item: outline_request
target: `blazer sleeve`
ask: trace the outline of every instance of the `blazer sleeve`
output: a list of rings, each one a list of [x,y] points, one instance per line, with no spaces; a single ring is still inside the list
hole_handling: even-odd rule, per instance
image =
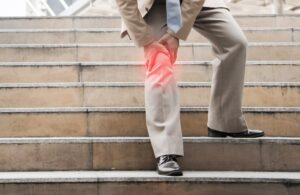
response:
[[[182,28],[176,33],[175,33],[169,29],[167,31],[174,36],[180,39],[185,40],[186,40],[192,28],[196,18],[200,11],[205,1],[206,0],[183,0],[181,4],[182,23]]]
[[[146,45],[154,41],[154,39],[151,28],[150,27],[145,21],[139,11],[138,7],[137,0],[116,0],[117,5],[121,16],[127,28],[128,33],[131,38],[134,42],[137,47],[141,47]]]

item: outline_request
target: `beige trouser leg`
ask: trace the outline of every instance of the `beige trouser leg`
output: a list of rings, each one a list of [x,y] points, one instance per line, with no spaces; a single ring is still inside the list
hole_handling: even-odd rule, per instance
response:
[[[146,69],[147,69],[145,81],[145,98],[146,120],[147,128],[154,153],[156,158],[162,155],[171,154],[181,156],[183,156],[183,145],[180,118],[180,110],[178,90],[176,81],[173,74],[174,64],[171,65],[169,53],[161,52],[150,54],[146,60]],[[166,27],[165,4],[161,3],[161,1],[157,1],[146,16],[145,21],[153,28],[157,41],[166,31]]]
[[[201,11],[197,17],[194,25],[194,29],[203,35],[212,43],[213,51],[217,58],[213,64],[213,73],[211,93],[208,116],[208,127],[217,130],[227,132],[239,132],[247,130],[247,126],[241,110],[242,95],[244,83],[244,77],[246,57],[247,40],[241,29],[228,10],[223,8],[218,8],[216,9],[210,9]]]
[[[217,130],[228,132],[240,132],[248,129],[241,110],[241,106],[246,58],[247,39],[238,25],[228,10],[221,8],[204,10],[199,13],[195,22],[194,28],[212,43],[213,51],[217,58],[213,64],[213,74],[207,126]],[[146,117],[147,127],[154,153],[156,157],[166,154],[175,154],[183,157],[183,148],[180,118],[180,110],[177,87],[173,72],[173,65],[165,63],[169,61],[161,59],[168,59],[168,55],[163,53],[156,54],[157,60],[150,60],[152,64],[147,60],[146,66],[147,70],[145,81],[145,97]],[[166,32],[165,10],[165,6],[161,1],[157,1],[145,17],[146,22],[153,28],[157,39]]]

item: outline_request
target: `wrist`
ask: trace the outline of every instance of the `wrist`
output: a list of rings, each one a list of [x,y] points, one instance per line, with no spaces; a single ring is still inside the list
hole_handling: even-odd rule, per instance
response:
[[[175,33],[169,29],[168,28],[167,32],[169,35],[177,39],[179,39],[179,37],[175,34],[177,33]]]

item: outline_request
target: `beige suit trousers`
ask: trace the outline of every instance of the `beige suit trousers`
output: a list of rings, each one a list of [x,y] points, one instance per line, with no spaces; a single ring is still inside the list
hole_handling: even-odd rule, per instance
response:
[[[241,29],[227,8],[204,8],[199,13],[193,27],[196,31],[200,33],[210,41],[212,45],[212,50],[216,58],[213,62],[213,71],[211,93],[209,105],[207,126],[213,129],[226,132],[239,132],[247,130],[247,125],[241,110],[242,95],[244,83],[244,78],[246,58],[247,40]],[[152,60],[146,59],[146,67],[147,69],[145,81],[145,98],[146,120],[147,127],[153,150],[156,158],[162,155],[171,154],[180,156],[184,155],[180,117],[180,108],[177,84],[173,74],[174,66],[167,59],[169,58],[168,54],[161,52],[156,55]],[[148,25],[152,27],[155,34],[155,39],[159,39],[167,30],[166,19],[166,7],[163,1],[155,1],[153,6],[144,18]]]

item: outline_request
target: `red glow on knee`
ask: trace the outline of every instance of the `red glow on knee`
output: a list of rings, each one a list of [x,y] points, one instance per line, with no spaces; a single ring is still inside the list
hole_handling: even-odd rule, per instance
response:
[[[173,65],[171,62],[170,58],[170,54],[165,52],[159,51],[158,51],[149,55],[145,65],[146,67],[146,79],[151,79],[153,83],[155,83],[161,85],[165,85],[173,76]]]

